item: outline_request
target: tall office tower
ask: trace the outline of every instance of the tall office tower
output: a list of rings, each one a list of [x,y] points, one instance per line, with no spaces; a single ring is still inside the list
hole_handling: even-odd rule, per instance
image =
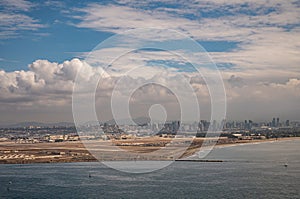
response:
[[[249,121],[248,129],[251,129],[253,124],[253,122],[254,121],[250,120]]]
[[[279,127],[280,123],[279,125],[279,118],[277,118],[276,127]]]
[[[180,127],[180,121],[174,121],[171,123],[170,130],[172,133],[173,134],[177,134],[178,131]]]
[[[203,124],[201,121],[198,123],[198,129],[201,133],[202,132],[204,131]]]
[[[270,126],[275,127],[276,125],[275,118],[273,118],[272,123],[272,125]]]
[[[289,120],[286,120],[286,126],[290,126],[290,124]]]

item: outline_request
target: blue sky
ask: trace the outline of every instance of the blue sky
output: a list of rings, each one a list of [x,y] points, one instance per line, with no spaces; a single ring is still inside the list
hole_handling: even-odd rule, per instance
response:
[[[17,35],[2,40],[0,44],[1,52],[1,68],[7,71],[21,70],[26,70],[28,69],[27,65],[38,59],[46,59],[55,62],[60,62],[77,56],[76,52],[84,52],[89,51],[101,41],[112,35],[112,33],[102,32],[91,30],[84,28],[78,28],[68,24],[76,21],[61,11],[65,7],[74,7],[78,6],[73,1],[62,3],[58,8],[51,5],[43,5],[33,1],[34,4],[30,11],[17,11],[17,13],[26,15],[38,21],[42,26],[41,28],[34,30],[16,30]],[[5,6],[1,8],[5,11]]]
[[[228,1],[228,3],[220,1],[167,1],[163,2],[157,1],[102,1],[98,2],[88,1],[47,1],[43,4],[38,1],[28,1],[18,0],[14,1],[4,1],[0,5],[1,13],[11,16],[18,14],[20,16],[14,21],[11,19],[7,20],[3,17],[0,46],[1,50],[0,61],[0,68],[6,71],[22,70],[27,70],[27,65],[38,59],[45,59],[55,62],[62,62],[78,56],[83,52],[87,52],[91,50],[100,42],[119,31],[135,28],[140,24],[135,24],[127,26],[126,22],[137,21],[136,16],[147,21],[149,17],[154,16],[156,24],[162,21],[173,21],[175,25],[166,28],[173,28],[187,34],[196,40],[209,52],[227,52],[237,50],[246,44],[256,42],[247,38],[253,35],[257,35],[260,29],[267,32],[268,34],[272,31],[283,32],[291,32],[298,29],[299,25],[297,10],[299,6],[299,1],[289,1],[285,3],[278,1],[271,2],[257,1]],[[197,29],[205,31],[209,28],[216,33],[220,30],[215,27],[217,23],[209,27],[210,20],[214,23],[217,21],[223,22],[220,26],[224,25],[223,17],[226,21],[224,33],[228,27],[228,32],[235,31],[232,36],[220,36],[212,34],[206,37],[197,31]],[[98,25],[97,20],[100,16],[103,10],[105,13],[102,19],[112,24],[104,24],[101,28],[100,19]],[[118,17],[117,10],[124,10],[119,16],[126,15],[122,20],[113,21],[114,18]],[[287,4],[295,9],[289,10],[290,16],[286,14],[290,8],[284,5]],[[93,10],[93,4],[99,7],[99,12]],[[188,22],[188,25],[175,24],[177,19],[181,20],[177,23],[183,23]],[[114,8],[117,12],[113,14],[108,12],[113,12]],[[230,21],[230,18],[234,19],[237,23]],[[237,63],[227,63],[234,66]],[[224,61],[220,61],[221,65],[224,65]],[[290,17],[286,20],[284,17]],[[105,10],[106,7],[111,9]]]
[[[29,30],[15,30],[14,35],[7,35],[8,38],[2,39],[0,43],[1,54],[0,57],[0,68],[6,71],[24,70],[28,70],[27,65],[38,59],[45,59],[54,62],[61,62],[80,56],[80,53],[90,51],[99,43],[114,34],[114,32],[102,31],[96,30],[92,28],[81,28],[74,25],[78,20],[71,15],[78,13],[77,9],[89,5],[89,0],[82,3],[79,1],[62,1],[58,2],[54,1],[42,4],[38,1],[32,1],[31,7],[27,9],[12,10],[12,8],[4,5],[1,6],[1,11],[9,13],[15,13],[31,17],[40,27],[33,30],[29,26]],[[208,52],[225,52],[237,48],[239,42],[222,40],[218,41],[213,41],[197,40]],[[180,9],[181,4],[170,4],[157,2],[145,7],[145,10],[157,9],[161,7]],[[221,12],[212,12],[200,11],[203,18],[208,17],[213,18],[221,16]],[[186,14],[182,16],[192,20],[196,20],[199,18],[194,14]],[[113,1],[101,1],[100,5],[112,5]],[[222,13],[222,15],[226,15],[231,13]]]
[[[193,39],[203,46],[220,69],[226,91],[228,106],[228,117],[235,119],[243,118],[248,119],[264,119],[268,117],[278,117],[290,119],[300,119],[300,66],[300,0],[225,0],[144,0],[86,1],[50,1],[2,0],[0,6],[0,110],[8,113],[0,116],[0,123],[32,120],[51,121],[72,121],[71,95],[76,71],[84,65],[83,57],[101,42],[113,35],[134,29],[143,28],[171,29],[179,32]],[[187,73],[193,81],[193,86],[201,100],[209,95],[202,80],[193,76],[189,63],[179,63],[171,56],[163,52],[153,52],[136,55],[136,60],[123,60],[115,66],[126,68],[139,65],[154,66],[166,65]],[[111,52],[103,51],[108,58],[120,49],[115,48]],[[156,39],[167,44],[169,40],[158,35]],[[98,72],[88,68],[90,77],[94,77]],[[130,79],[130,83],[135,84],[134,79]],[[109,81],[104,84],[110,88]],[[152,36],[150,31],[145,37]],[[204,102],[203,107],[208,106]]]

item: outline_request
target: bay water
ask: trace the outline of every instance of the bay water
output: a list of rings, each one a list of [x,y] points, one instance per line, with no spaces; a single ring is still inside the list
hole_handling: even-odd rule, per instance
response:
[[[223,160],[223,162],[175,162],[169,166],[160,170],[149,173],[139,174],[125,173],[109,168],[98,162],[80,163],[27,164],[22,165],[14,164],[4,164],[0,165],[0,198],[271,198],[300,198],[300,139],[296,140],[268,142],[256,144],[249,144],[234,146],[218,146],[205,158],[211,160]]]

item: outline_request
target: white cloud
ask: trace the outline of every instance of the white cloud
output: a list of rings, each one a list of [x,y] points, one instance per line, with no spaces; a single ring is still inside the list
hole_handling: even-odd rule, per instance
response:
[[[73,17],[79,20],[76,27],[119,33],[129,29],[148,27],[174,29],[183,32],[196,39],[200,40],[217,41],[222,40],[238,42],[238,47],[229,52],[211,52],[210,54],[217,63],[229,63],[233,66],[221,71],[225,86],[228,99],[228,116],[235,119],[244,118],[263,119],[273,114],[282,114],[290,119],[300,118],[299,97],[300,72],[299,67],[300,60],[299,19],[299,7],[293,4],[293,1],[270,1],[216,0],[214,1],[195,1],[191,2],[181,1],[167,1],[168,4],[182,5],[178,8],[156,7],[150,10],[143,10],[144,6],[150,5],[154,1],[123,1],[118,5],[109,5],[89,4],[86,8],[75,9],[78,13]],[[102,69],[96,69],[77,59],[66,61],[60,64],[50,62],[46,60],[38,60],[29,65],[29,71],[20,71],[10,72],[0,71],[0,88],[1,92],[0,101],[3,110],[20,110],[24,115],[29,109],[25,107],[42,111],[50,111],[53,117],[60,110],[71,110],[71,96],[77,71],[84,70],[84,75],[78,78],[86,82],[95,81],[101,76],[103,80],[99,82],[97,97],[98,106],[103,115],[111,116],[108,109],[110,102],[109,98],[116,82],[121,74],[135,67],[141,67],[124,79],[120,92],[124,91],[131,85],[137,85],[145,79],[157,79],[164,78],[170,80],[172,86],[180,88],[180,81],[176,81],[177,70],[172,69],[166,70],[161,68],[157,65],[147,66],[147,60],[178,61],[178,57],[167,52],[140,52],[126,55],[119,58],[112,63],[108,72],[114,77],[106,77]],[[22,14],[11,15],[6,13],[1,13],[1,38],[16,36],[20,30],[37,29],[42,27],[38,21]],[[146,100],[152,101],[163,100],[174,104],[173,96],[164,89],[158,89],[151,86],[146,86],[138,91],[135,95],[134,102]],[[180,72],[189,78],[203,109],[209,107],[209,93],[203,79],[194,73]],[[109,61],[122,49],[117,48],[103,49],[99,51],[104,64]],[[203,16],[207,13],[219,11],[220,16]],[[167,38],[157,35],[151,35],[162,41]],[[189,18],[185,15],[194,15],[195,19]]]
[[[298,105],[300,100],[300,94],[299,79],[288,79],[287,81],[280,83],[270,83],[258,82],[255,84],[246,85],[242,87],[236,87],[232,89],[226,85],[226,88],[228,103],[227,115],[231,118],[238,118],[260,120],[264,120],[273,116],[277,116],[281,118],[290,119],[297,119],[300,117],[299,113],[300,109]]]
[[[0,21],[1,29],[8,30],[35,30],[38,28],[40,28],[44,26],[40,24],[39,25],[38,21],[30,17],[23,14],[16,14],[0,13],[0,17],[1,19]]]
[[[271,68],[275,68],[280,69],[284,68],[291,71],[299,71],[300,55],[300,46],[299,31],[286,32],[281,30],[276,30],[276,28],[270,28],[262,31],[258,34],[253,35],[249,37],[249,43],[242,45],[237,49],[230,52],[214,52],[210,53],[212,57],[216,62],[225,63],[231,63],[237,68],[245,70],[250,69],[248,70],[254,69],[267,70]]]
[[[63,64],[52,63],[48,61],[44,60],[37,60],[29,66],[30,71],[18,71],[10,72],[0,71],[0,88],[1,92],[0,101],[3,103],[7,102],[10,103],[16,103],[21,107],[23,102],[28,103],[30,100],[32,103],[36,103],[47,106],[47,104],[42,101],[46,99],[51,100],[52,99],[55,105],[55,96],[57,95],[58,99],[67,97],[69,98],[72,91],[73,81],[68,79],[68,73],[66,76],[63,70],[64,66],[64,62]],[[77,60],[73,60],[69,61],[76,65]],[[58,74],[60,71],[63,75],[64,73],[63,78]],[[65,63],[68,65],[65,67],[68,67],[69,63]],[[68,95],[61,95],[65,93]]]
[[[48,60],[38,60],[29,65],[29,71],[20,71],[10,72],[0,71],[0,89],[1,93],[0,100],[1,110],[8,113],[17,112],[21,115],[25,114],[29,111],[35,111],[34,115],[38,114],[48,115],[42,118],[51,118],[51,121],[56,119],[55,115],[63,110],[71,117],[71,98],[76,74],[78,70],[84,70],[83,76],[78,78],[84,82],[95,83],[100,77],[100,80],[96,95],[97,109],[101,114],[103,120],[107,119],[111,119],[111,111],[106,107],[110,107],[110,97],[116,83],[121,76],[105,76],[101,68],[92,68],[84,62],[77,59],[74,59],[60,64],[47,61]],[[267,117],[278,112],[286,117],[292,116],[288,119],[294,119],[300,116],[298,105],[300,98],[300,78],[290,78],[291,74],[280,72],[276,75],[271,69],[266,72],[257,71],[254,75],[250,75],[242,71],[222,71],[226,90],[229,109],[228,110],[228,117],[237,119],[240,118],[264,119],[259,117]],[[137,105],[132,111],[139,115],[147,113],[145,108],[152,104],[161,103],[166,106],[168,110],[177,110],[178,106],[177,101],[174,95],[163,87],[158,87],[150,84],[138,89],[132,97],[131,103]],[[119,89],[119,96],[131,86],[141,85],[146,79],[161,82],[168,81],[169,89],[175,88],[184,91],[177,71],[164,70],[164,73],[160,73],[156,69],[156,75],[150,77],[136,73],[135,76],[128,76],[123,79]],[[206,116],[210,114],[210,96],[204,79],[194,73],[183,72],[184,77],[190,78],[190,83],[198,98],[202,116]],[[138,69],[145,72],[147,67],[151,68],[153,67],[143,65]],[[6,116],[2,115],[1,119],[3,122]],[[176,111],[171,112],[171,114],[178,115]],[[299,77],[299,73],[294,75]],[[88,88],[85,92],[90,92]]]
[[[7,8],[5,9],[16,11],[14,10],[25,11],[29,11],[32,7],[36,6],[34,4],[28,1],[24,0],[3,0],[0,2],[0,6]]]
[[[27,14],[27,13],[31,8],[35,6],[33,3],[27,1],[19,0],[4,0],[0,2],[0,7],[1,5],[2,9],[0,12],[0,39],[7,39],[16,37],[20,36],[21,32],[24,31],[30,31],[28,30],[34,31],[44,27],[46,26],[42,24],[38,20],[33,18],[28,15]]]
[[[80,13],[76,17],[80,22],[75,26],[86,28],[117,33],[121,33],[126,30],[130,29],[147,27],[174,29],[183,32],[194,38],[194,39],[216,41],[222,40],[239,42],[238,47],[231,52],[212,53],[212,57],[219,63],[229,63],[240,69],[245,70],[249,68],[260,68],[262,71],[268,67],[279,68],[286,67],[295,69],[298,68],[300,47],[299,32],[300,8],[292,1],[281,2],[279,1],[244,1],[240,0],[222,1],[217,0],[215,1],[182,1],[178,2],[172,1],[165,1],[166,5],[175,5],[179,7],[170,10],[167,6],[159,7],[152,6],[151,10],[144,10],[148,6],[156,3],[152,1],[119,1],[121,5],[109,5],[89,4],[87,7],[79,9]],[[218,17],[213,16],[202,16],[201,12],[218,12],[222,15]],[[195,15],[194,19],[186,18],[184,14]],[[160,39],[167,39],[163,37]]]
[[[137,28],[171,28],[176,28],[179,24],[183,24],[187,25],[191,23],[187,20],[178,18],[176,20],[171,16],[162,12],[149,11],[133,8],[122,6],[111,5],[105,6],[97,4],[90,4],[87,8],[77,9],[81,14],[84,13],[83,15],[78,15],[74,17],[82,21],[75,26],[85,28],[92,28],[97,30],[113,32],[122,32],[126,30]],[[175,27],[174,24],[178,24]]]

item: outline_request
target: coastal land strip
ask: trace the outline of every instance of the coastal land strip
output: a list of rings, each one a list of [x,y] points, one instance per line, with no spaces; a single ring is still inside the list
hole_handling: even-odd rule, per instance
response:
[[[213,147],[232,146],[249,143],[270,142],[283,141],[296,139],[300,139],[300,137],[294,137],[273,139],[253,140],[223,139],[203,138],[169,138],[149,137],[149,138],[129,140],[89,140],[83,141],[44,143],[26,143],[4,142],[0,142],[0,164],[17,164],[40,163],[74,162],[108,161],[153,160],[171,160],[178,161],[183,160],[199,151],[205,144],[209,143],[216,146]]]

